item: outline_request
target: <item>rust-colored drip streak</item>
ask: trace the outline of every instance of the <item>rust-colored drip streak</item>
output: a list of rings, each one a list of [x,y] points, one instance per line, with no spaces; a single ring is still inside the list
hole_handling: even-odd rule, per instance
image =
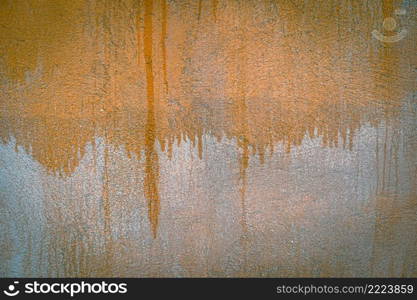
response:
[[[111,209],[109,191],[109,175],[108,171],[109,165],[108,167],[109,161],[109,152],[107,142],[104,148],[104,155],[103,178],[102,196],[103,206],[104,217],[103,215],[104,224],[105,250],[106,258],[104,274],[108,273],[111,267],[109,264],[112,260],[112,247],[113,243],[112,239],[111,220]]]
[[[140,65],[141,49],[141,43],[140,45],[141,37],[141,0],[138,0],[138,6],[136,20],[136,29],[137,47],[137,63],[139,67]]]
[[[110,210],[109,189],[109,184],[108,163],[109,156],[108,149],[108,145],[106,145],[104,149],[104,157],[103,178],[102,197],[104,212],[104,230],[106,234],[106,238],[110,236]]]
[[[212,7],[213,15],[215,22],[217,19],[217,12],[218,0],[212,0]]]
[[[167,68],[166,37],[167,39],[167,5],[166,0],[161,0],[161,50],[162,50],[163,78],[166,91],[167,93],[168,89]]]
[[[239,141],[238,146],[242,149],[242,153],[239,164],[240,166],[241,193],[241,197],[242,209],[243,214],[242,225],[245,232],[246,230],[246,219],[245,200],[246,186],[247,184],[246,171],[249,165],[249,151],[248,132],[247,115],[246,92],[246,59],[242,53],[242,49],[240,49],[239,54],[239,58],[241,69],[239,74],[238,89],[238,101],[237,114],[236,118],[240,124],[240,130]]]
[[[394,8],[394,4],[395,0],[383,0],[382,5],[383,16],[386,18],[389,17],[394,17],[393,14]]]
[[[199,0],[198,5],[198,19],[199,21],[201,17],[202,7],[202,0]]]
[[[197,140],[198,146],[197,144],[198,150],[198,155],[199,159],[202,159],[203,157],[203,133],[201,129],[198,133],[197,139],[199,140]]]
[[[239,124],[238,131],[238,145],[241,149],[241,155],[239,163],[240,197],[242,213],[241,218],[241,223],[243,235],[242,237],[243,255],[243,274],[246,274],[247,263],[248,241],[247,210],[246,204],[247,176],[247,171],[249,164],[249,150],[248,127],[247,89],[248,87],[247,80],[247,64],[248,66],[246,35],[244,31],[246,25],[245,10],[243,7],[239,16],[240,20],[240,25],[242,29],[236,54],[236,64],[237,70],[233,73],[237,76],[236,91],[236,100],[237,106],[235,120]]]
[[[241,223],[244,234],[248,233],[247,232],[247,222],[246,220],[247,214],[245,196],[246,196],[247,184],[247,169],[249,165],[249,145],[247,139],[244,139],[241,144],[242,152],[242,156],[241,154],[239,165],[239,177],[241,185],[240,188],[240,195],[242,211],[242,218]]]
[[[144,189],[148,204],[148,215],[150,220],[152,233],[155,239],[157,234],[158,220],[159,216],[160,202],[158,188],[159,173],[158,156],[157,150],[155,149],[156,135],[155,105],[154,92],[154,86],[153,65],[152,61],[153,57],[153,20],[152,22],[153,5],[152,0],[145,0],[145,6],[144,29],[144,50],[147,92],[147,113],[145,131],[145,172]]]

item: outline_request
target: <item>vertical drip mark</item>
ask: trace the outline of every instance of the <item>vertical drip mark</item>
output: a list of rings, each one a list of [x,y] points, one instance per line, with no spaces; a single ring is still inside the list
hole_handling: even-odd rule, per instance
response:
[[[383,16],[385,18],[394,16],[393,15],[394,5],[393,0],[384,0],[382,4]]]
[[[242,88],[242,96],[239,100],[239,109],[242,119],[243,126],[242,130],[241,141],[240,145],[242,149],[242,154],[240,158],[239,165],[239,181],[241,182],[240,193],[240,197],[242,213],[241,223],[243,234],[242,240],[244,252],[244,259],[243,270],[246,274],[247,256],[248,242],[247,213],[246,203],[245,199],[247,187],[247,170],[249,163],[249,142],[247,138],[247,128],[246,111],[245,94]]]
[[[115,78],[114,74],[113,61],[112,61],[115,57],[113,56],[114,52],[114,46],[112,42],[110,42],[114,39],[113,32],[114,28],[109,24],[112,24],[113,18],[114,9],[111,2],[109,3],[105,3],[106,8],[105,21],[108,26],[108,30],[106,30],[105,37],[105,71],[106,73],[105,86],[107,94],[107,101],[103,104],[105,104],[104,110],[111,109],[113,108],[115,99],[116,99],[115,94]],[[107,7],[108,4],[111,7]]]
[[[218,0],[212,0],[212,7],[213,15],[215,22],[217,19],[217,12]]]
[[[247,113],[246,94],[246,85],[247,87],[246,78],[246,49],[244,44],[238,48],[238,68],[237,73],[239,77],[237,89],[237,105],[238,103],[237,112],[238,122],[240,123],[239,134],[240,141],[239,145],[242,149],[242,155],[239,164],[240,164],[239,179],[241,183],[240,194],[242,213],[241,225],[243,231],[242,244],[243,242],[244,257],[243,272],[246,273],[247,259],[248,239],[247,216],[247,212],[245,200],[247,185],[247,173],[246,173],[249,163],[249,141],[247,137],[248,135]],[[245,41],[243,31],[241,41]]]
[[[387,155],[387,148],[388,130],[388,126],[389,125],[385,124],[385,133],[383,150],[383,154],[382,173],[382,191],[385,192],[386,182],[386,170],[388,166]]]
[[[239,83],[239,87],[241,90],[238,94],[238,116],[240,117],[241,127],[240,141],[239,145],[242,150],[242,154],[240,158],[239,165],[240,170],[239,175],[239,179],[242,185],[240,191],[241,202],[243,215],[242,224],[245,233],[246,235],[246,214],[245,199],[247,178],[246,177],[246,171],[248,167],[249,163],[249,142],[247,136],[247,110],[245,92],[245,84],[243,79]],[[244,76],[243,71],[242,74]]]
[[[144,190],[148,203],[148,214],[151,226],[153,237],[156,238],[157,232],[158,222],[160,203],[158,189],[159,170],[158,161],[158,155],[155,150],[156,132],[154,93],[154,84],[152,60],[153,34],[152,20],[153,6],[152,0],[145,0],[144,35],[144,52],[146,73],[147,91],[147,116],[145,130],[145,171]]]
[[[110,266],[112,259],[112,243],[111,220],[111,214],[109,194],[109,187],[108,160],[108,156],[109,156],[108,152],[107,135],[105,139],[104,155],[103,178],[103,183],[102,196],[104,216],[104,233],[105,245],[104,243],[106,262],[104,263],[105,269],[101,271],[103,271],[105,275],[111,274]]]
[[[202,5],[202,0],[199,0],[198,5],[198,19],[199,21],[201,17]]]
[[[240,192],[240,196],[242,211],[242,218],[241,222],[243,230],[245,235],[247,234],[247,226],[246,217],[247,213],[246,208],[245,198],[247,186],[247,173],[246,173],[249,163],[249,145],[248,140],[244,136],[241,144],[242,150],[242,154],[240,158],[239,165],[239,179],[241,183]]]
[[[167,70],[166,46],[167,30],[167,5],[166,0],[162,0],[161,3],[161,32],[161,47],[163,58],[163,78],[166,91],[167,93],[168,91]]]
[[[140,64],[140,59],[141,53],[140,49],[141,45],[140,46],[141,35],[140,37],[141,29],[141,22],[140,18],[141,14],[141,2],[142,1],[138,0],[138,6],[136,22],[136,26],[137,42],[137,61],[138,67]]]
[[[378,213],[378,210],[377,210],[379,202],[378,197],[381,193],[380,188],[380,165],[379,134],[379,130],[377,127],[376,134],[376,174],[377,174],[376,178],[375,201],[375,211]],[[377,250],[376,250],[378,231],[378,214],[377,214],[376,214],[375,218],[372,241],[371,247],[372,246],[370,262],[370,269],[372,273],[370,274],[375,274],[376,270],[376,260]]]
[[[198,156],[200,160],[202,159],[203,151],[203,131],[200,129],[199,128],[198,135],[197,145],[198,149]]]

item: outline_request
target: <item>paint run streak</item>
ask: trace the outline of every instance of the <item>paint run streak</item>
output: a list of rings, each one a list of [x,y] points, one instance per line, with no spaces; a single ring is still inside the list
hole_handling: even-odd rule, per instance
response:
[[[147,114],[145,130],[145,174],[144,189],[148,204],[148,215],[150,220],[152,233],[155,239],[157,234],[158,220],[159,215],[160,203],[158,188],[159,173],[158,154],[155,148],[156,136],[155,103],[154,95],[153,58],[153,23],[152,19],[153,7],[153,0],[145,0],[145,6],[144,29],[144,53],[146,74],[147,96]]]
[[[241,223],[243,235],[242,240],[243,252],[243,273],[246,273],[247,263],[248,241],[247,208],[246,202],[247,178],[247,170],[249,166],[249,146],[248,133],[247,102],[247,65],[246,46],[247,46],[245,33],[243,29],[241,32],[241,37],[237,51],[237,63],[238,69],[236,73],[238,74],[237,91],[237,111],[236,115],[237,121],[240,125],[240,139],[239,143],[242,153],[239,162],[239,171],[241,184],[240,191],[241,208],[242,210]],[[241,28],[245,28],[245,18],[239,15],[240,18]],[[242,8],[242,15],[246,10]]]
[[[218,0],[212,0],[212,8],[214,20],[216,21],[217,17],[217,12]]]
[[[201,17],[202,5],[202,0],[199,0],[198,5],[198,19],[199,21]]]
[[[109,159],[109,147],[107,142],[104,149],[104,159],[103,182],[103,186],[102,195],[103,207],[104,217],[103,215],[104,223],[105,249],[105,254],[106,260],[104,264],[105,268],[104,269],[104,274],[109,272],[111,268],[112,254],[112,247],[113,243],[112,239],[111,220],[111,206],[109,192],[109,166],[108,167]]]
[[[161,19],[162,17],[161,24],[161,47],[163,59],[162,63],[163,65],[163,78],[165,87],[167,92],[168,92],[168,88],[167,69],[167,59],[166,48],[167,28],[167,5],[166,0],[162,0],[161,3]]]
[[[139,0],[138,3],[137,15],[136,20],[136,28],[137,46],[137,63],[139,67],[140,65],[141,49],[140,40],[141,42],[141,1]]]

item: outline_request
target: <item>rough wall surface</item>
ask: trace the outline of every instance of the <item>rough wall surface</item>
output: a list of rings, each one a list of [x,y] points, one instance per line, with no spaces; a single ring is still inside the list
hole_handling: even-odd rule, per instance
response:
[[[381,1],[169,0],[123,0],[117,1],[65,0],[0,0],[0,276],[234,277],[307,276],[417,276],[417,196],[416,1]]]

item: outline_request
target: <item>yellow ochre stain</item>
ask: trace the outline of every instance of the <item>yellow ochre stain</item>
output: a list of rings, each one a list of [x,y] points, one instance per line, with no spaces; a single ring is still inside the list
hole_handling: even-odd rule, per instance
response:
[[[156,138],[155,102],[154,95],[153,55],[153,22],[152,18],[153,10],[153,0],[145,0],[144,33],[144,53],[146,74],[147,108],[147,113],[145,129],[145,174],[144,187],[145,193],[148,203],[148,214],[151,225],[152,233],[155,239],[157,233],[160,203],[158,187],[159,175],[159,169],[158,154],[155,148]]]

